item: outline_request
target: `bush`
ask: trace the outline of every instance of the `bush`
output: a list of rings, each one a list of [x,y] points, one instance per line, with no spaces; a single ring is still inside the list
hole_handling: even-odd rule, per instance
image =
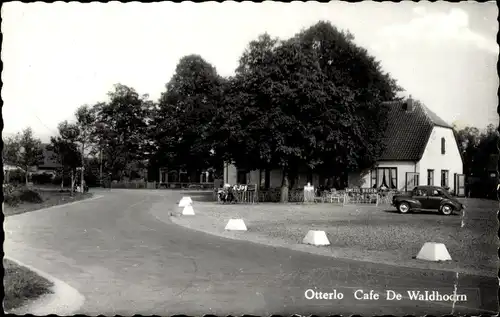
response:
[[[33,183],[38,184],[48,184],[52,182],[53,176],[52,174],[46,173],[42,173],[40,174],[34,174],[32,175],[32,179]]]
[[[37,192],[31,189],[25,187],[21,187],[15,189],[9,193],[4,193],[4,202],[10,206],[16,206],[22,202],[35,203],[39,203],[43,202],[41,195]]]
[[[4,194],[4,203],[12,207],[16,207],[21,201],[20,197],[19,192],[15,192],[8,194]]]
[[[26,173],[24,171],[17,169],[9,172],[9,176],[8,179],[9,183],[16,184],[20,184],[25,183],[26,179],[25,180],[25,175]]]
[[[40,203],[44,201],[39,193],[31,189],[25,188],[24,188],[20,190],[21,194],[20,193],[20,198],[22,202],[36,203]]]

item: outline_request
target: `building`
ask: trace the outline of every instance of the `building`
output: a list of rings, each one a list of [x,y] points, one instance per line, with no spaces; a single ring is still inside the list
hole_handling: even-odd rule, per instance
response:
[[[33,172],[36,174],[40,174],[45,173],[55,175],[57,172],[62,166],[57,160],[56,154],[51,150],[49,150],[49,144],[42,144],[43,152],[43,158],[39,161],[35,171]]]
[[[457,194],[464,195],[465,178],[463,174],[463,163],[453,131],[452,127],[421,103],[409,99],[404,102],[393,102],[389,103],[388,125],[385,136],[386,149],[372,169],[349,174],[348,187],[387,188],[402,191],[408,191],[419,185],[435,185],[449,188]]]
[[[372,169],[348,174],[348,187],[375,188],[385,188],[402,191],[412,190],[416,185],[436,185],[450,188],[450,190],[460,190],[460,195],[465,194],[463,168],[461,156],[451,126],[422,104],[409,99],[407,101],[389,102],[388,124],[384,139],[386,148]],[[282,176],[280,170],[246,172],[231,164],[224,164],[224,183],[239,184],[251,183],[273,188],[281,186]],[[298,177],[294,180],[296,187],[302,187],[308,182],[315,186],[322,184],[323,180],[320,175],[303,170],[298,172]]]

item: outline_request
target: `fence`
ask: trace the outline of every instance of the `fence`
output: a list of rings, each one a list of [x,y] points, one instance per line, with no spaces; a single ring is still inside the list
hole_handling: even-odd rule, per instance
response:
[[[214,188],[214,183],[170,183],[148,182],[144,182],[111,182],[109,185],[110,188],[119,189],[180,189],[185,190],[183,189],[198,190],[209,190]]]
[[[392,191],[373,189],[375,188],[351,188],[344,191],[343,205],[376,205],[374,206],[383,205],[391,205],[394,195],[401,195],[408,194],[408,192],[402,191],[398,191],[390,190]]]
[[[272,189],[259,190],[258,194],[259,202],[281,202],[281,188],[270,188]],[[288,202],[304,202],[304,189],[289,189],[288,196]]]
[[[377,206],[383,204],[391,204],[393,195],[398,194],[403,194],[403,192],[389,191],[380,191],[371,188],[361,189],[354,189],[323,191],[320,196],[316,196],[315,193],[306,192],[301,188],[297,189],[289,189],[288,196],[288,202],[295,203],[313,202],[316,203],[334,203],[344,205],[373,205]],[[236,199],[235,203],[245,204],[246,203],[271,202],[276,203],[281,201],[281,188],[262,189],[258,190],[255,185],[250,189],[244,190],[238,185],[234,188],[240,188],[240,190],[233,190]],[[218,190],[214,190],[214,200],[221,202],[217,194]],[[311,195],[311,197],[307,196],[305,195]]]
[[[109,184],[110,188],[117,189],[155,189],[158,187],[157,186],[156,182],[112,182]]]
[[[241,203],[245,204],[258,202],[258,193],[256,185],[234,185],[231,192],[235,197],[234,203]],[[219,189],[215,189],[214,192],[215,199],[218,203],[222,203],[222,202],[218,193]]]
[[[214,183],[189,183],[175,182],[169,183],[171,182],[167,183],[159,183],[159,188],[172,189],[190,189],[207,190],[214,189]]]

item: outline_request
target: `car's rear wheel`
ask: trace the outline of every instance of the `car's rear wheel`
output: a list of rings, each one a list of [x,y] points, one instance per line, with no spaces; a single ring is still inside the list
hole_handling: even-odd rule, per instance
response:
[[[448,204],[444,204],[441,208],[440,211],[443,215],[450,215],[452,214],[454,209],[453,208],[452,206]]]
[[[398,211],[403,214],[405,214],[409,212],[410,211],[410,207],[408,203],[407,202],[403,202],[398,205]]]

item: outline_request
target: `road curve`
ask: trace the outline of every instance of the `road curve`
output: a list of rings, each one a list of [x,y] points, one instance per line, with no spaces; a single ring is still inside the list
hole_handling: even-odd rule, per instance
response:
[[[160,221],[151,213],[165,210],[165,214],[175,209],[181,193],[173,191],[112,190],[99,192],[102,198],[49,210],[43,210],[5,218],[4,226],[6,237],[4,248],[6,254],[66,282],[85,296],[85,303],[77,313],[89,315],[124,315],[141,314],[170,315],[177,314],[198,315],[209,314],[224,315],[315,314],[376,315],[385,314],[402,315],[492,313],[498,311],[497,294],[497,282],[495,278],[462,275],[457,278],[453,273],[421,270],[335,259],[284,249],[225,239],[186,229],[169,222]],[[437,291],[443,294],[452,294],[456,285],[458,294],[467,294],[467,302],[448,302],[411,301],[405,298],[408,290]],[[343,293],[343,299],[306,299],[305,292],[309,289],[317,291]],[[352,294],[358,289],[383,294],[379,299],[356,300]],[[404,295],[401,300],[386,301],[385,294],[388,289]]]

